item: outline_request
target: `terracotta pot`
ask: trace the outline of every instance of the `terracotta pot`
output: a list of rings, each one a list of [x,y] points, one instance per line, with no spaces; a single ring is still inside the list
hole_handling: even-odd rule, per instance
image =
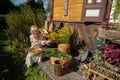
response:
[[[69,67],[72,62],[72,60],[73,60],[71,55],[67,56],[69,57],[69,60],[65,62],[64,67],[66,69]]]
[[[64,60],[54,57],[50,57],[50,64],[54,65],[54,64],[56,60],[60,60],[64,62]]]
[[[58,50],[64,53],[65,53],[69,54],[70,52],[70,44],[59,44],[58,46]]]

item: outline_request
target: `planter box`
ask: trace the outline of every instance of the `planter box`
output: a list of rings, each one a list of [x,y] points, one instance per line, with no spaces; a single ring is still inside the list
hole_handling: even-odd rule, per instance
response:
[[[114,30],[108,30],[100,29],[102,30],[98,30],[98,37],[107,39],[112,40],[114,40],[120,42],[120,31]]]
[[[109,80],[120,80],[120,74],[117,73],[113,71],[111,71],[103,67],[99,66],[94,62],[96,61],[94,61],[90,63],[89,66],[88,73],[93,73],[94,75],[94,80],[97,74],[98,75]],[[89,79],[90,74],[89,76],[88,74],[87,79]]]

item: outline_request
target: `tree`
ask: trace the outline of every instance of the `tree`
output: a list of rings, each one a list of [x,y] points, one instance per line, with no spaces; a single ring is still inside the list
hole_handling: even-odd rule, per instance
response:
[[[120,0],[115,0],[115,2],[113,8],[114,8],[113,15],[113,19],[116,20],[120,21],[119,17],[120,19]]]
[[[9,10],[11,10],[15,8],[14,4],[9,0],[0,0],[0,14],[5,14],[9,12]]]
[[[47,13],[51,12],[50,11],[50,0],[49,1],[47,5],[46,12]]]
[[[31,8],[36,9],[40,9],[44,10],[44,9],[43,5],[44,7],[43,2],[42,0],[35,0],[37,1],[33,0],[27,0],[27,4],[30,5]]]

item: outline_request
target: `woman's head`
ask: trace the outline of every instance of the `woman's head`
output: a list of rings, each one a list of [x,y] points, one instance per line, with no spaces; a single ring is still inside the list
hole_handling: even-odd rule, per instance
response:
[[[30,30],[31,34],[35,34],[34,35],[41,33],[40,32],[37,26],[36,25],[32,25]]]
[[[52,19],[52,16],[50,12],[47,17],[47,19],[50,23]]]

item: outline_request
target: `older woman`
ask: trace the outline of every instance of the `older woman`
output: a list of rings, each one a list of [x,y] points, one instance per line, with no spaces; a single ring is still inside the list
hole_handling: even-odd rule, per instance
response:
[[[51,31],[55,31],[55,25],[53,23],[51,14],[49,12],[47,19],[46,19],[44,28],[49,34]]]

